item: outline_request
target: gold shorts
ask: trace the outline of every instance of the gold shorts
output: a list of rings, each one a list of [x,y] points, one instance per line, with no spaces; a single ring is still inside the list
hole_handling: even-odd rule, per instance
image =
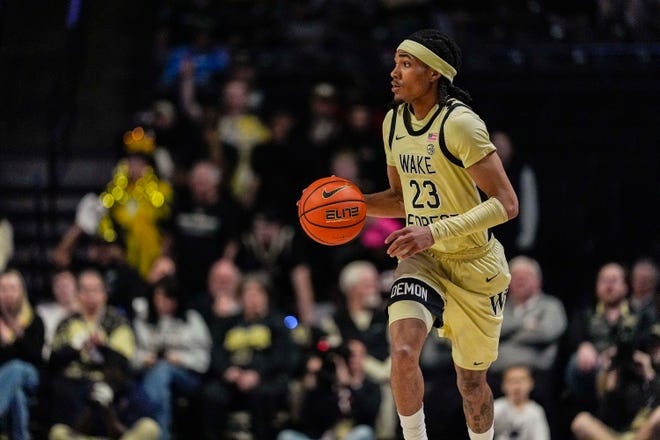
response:
[[[511,277],[503,248],[493,237],[484,247],[459,254],[442,254],[426,251],[400,261],[397,267],[388,305],[389,323],[406,318],[417,318],[426,322],[429,332],[432,325],[438,327],[438,336],[448,338],[452,344],[452,356],[455,364],[462,368],[472,370],[485,370],[497,357],[499,338],[502,320],[502,313]]]

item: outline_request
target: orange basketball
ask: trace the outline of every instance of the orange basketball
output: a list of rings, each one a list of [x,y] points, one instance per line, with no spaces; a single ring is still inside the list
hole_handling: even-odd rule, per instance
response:
[[[366,219],[366,205],[363,194],[355,184],[348,180],[334,176],[319,179],[315,181],[305,189],[298,203],[298,216],[302,227],[308,236],[319,243],[332,246],[347,243],[358,235],[364,226]]]

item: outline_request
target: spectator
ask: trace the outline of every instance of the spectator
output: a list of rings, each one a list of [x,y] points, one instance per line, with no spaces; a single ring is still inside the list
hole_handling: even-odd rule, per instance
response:
[[[174,277],[168,276],[158,281],[153,289],[152,299],[153,311],[147,320],[138,318],[134,321],[137,349],[133,362],[136,367],[143,371],[143,387],[155,406],[155,417],[160,427],[161,440],[166,440],[170,438],[172,414],[172,395],[175,391],[187,396],[192,396],[198,391],[202,377],[209,365],[211,344],[209,331],[201,315],[195,311],[184,307],[178,285]]]
[[[332,155],[330,169],[330,174],[346,179],[351,181],[360,187],[363,187],[360,172],[360,170],[356,154],[351,151],[343,150]]]
[[[169,218],[172,193],[170,185],[159,179],[152,166],[152,154],[155,148],[155,139],[140,126],[124,134],[126,157],[116,168],[113,179],[107,186],[106,191],[99,196],[108,213],[100,222],[99,231],[102,238],[111,242],[122,239],[126,247],[126,260],[128,264],[137,269],[141,276],[146,277],[148,270],[162,250],[163,233],[160,224]]]
[[[339,286],[345,296],[345,300],[332,315],[321,323],[321,328],[327,332],[330,346],[340,346],[351,341],[353,345],[362,345],[366,355],[359,358],[365,360],[362,368],[370,381],[379,384],[381,388],[382,404],[379,412],[378,423],[379,437],[394,438],[396,427],[395,409],[389,381],[390,369],[390,358],[387,331],[387,317],[382,304],[379,273],[374,265],[365,261],[354,261],[343,268],[339,276]]]
[[[131,440],[157,440],[160,435],[160,429],[152,417],[151,403],[143,390],[126,376],[119,376],[115,374],[110,382],[96,381],[92,386],[83,411],[77,424],[73,427],[62,423],[54,425],[49,434],[49,440],[104,440],[108,439]]]
[[[194,0],[196,1],[180,3],[179,2],[162,4],[158,9],[158,27],[156,31],[156,59],[162,63],[166,61],[170,46],[184,44],[190,41],[192,34],[197,29],[207,29],[212,30],[215,25],[215,21],[214,17],[218,17],[222,15],[222,10],[220,6],[212,2],[205,0]]]
[[[620,345],[603,357],[602,367],[599,374],[598,387],[599,404],[597,415],[585,411],[578,414],[572,422],[571,429],[578,440],[610,440],[621,439],[654,440],[660,437],[660,409],[658,399],[660,395],[660,380],[657,374],[660,363],[660,332],[656,326],[653,342],[648,353],[638,350],[632,351]]]
[[[495,440],[550,440],[550,432],[543,408],[537,403],[530,399],[530,393],[534,386],[534,382],[529,366],[510,366],[503,373],[502,389],[505,395],[494,401]]]
[[[214,36],[215,26],[212,20],[200,21],[191,29],[193,34],[191,44],[186,44],[173,48],[168,55],[163,70],[160,82],[162,87],[167,90],[174,90],[184,69],[191,69],[194,85],[199,92],[206,95],[211,93],[217,88],[219,75],[228,69],[230,61],[230,56],[228,51],[217,43]]]
[[[272,210],[262,210],[253,216],[251,230],[243,235],[235,261],[238,267],[246,272],[263,271],[268,273],[273,281],[273,287],[271,304],[284,313],[296,315],[304,325],[310,325],[315,322],[314,301],[314,292],[310,268],[306,260],[305,250],[293,227],[283,223],[279,212]]]
[[[652,260],[648,259],[640,259],[634,264],[631,274],[631,289],[630,300],[631,306],[637,313],[645,313],[643,312],[653,313],[656,306],[655,302],[658,291],[659,272],[658,268]]]
[[[68,267],[71,262],[72,253],[77,242],[84,235],[98,235],[102,240],[112,243],[122,243],[124,251],[122,255],[128,265],[134,268],[144,279],[154,261],[161,253],[164,238],[161,223],[169,218],[172,193],[170,185],[159,179],[154,171],[152,154],[155,148],[155,139],[141,127],[136,128],[124,134],[125,157],[116,167],[113,177],[97,200],[93,195],[85,196],[81,201],[76,214],[76,221],[67,231],[56,247],[53,253],[53,260],[58,267]],[[112,254],[114,259],[118,255]]]
[[[368,249],[361,238],[363,233],[369,230],[375,223],[381,223],[382,218],[374,218],[368,217],[358,239],[352,240],[341,246],[321,246],[315,245],[313,249],[314,253],[310,259],[313,272],[319,274],[318,278],[324,277],[318,281],[324,284],[330,285],[330,298],[335,300],[341,296],[337,284],[341,269],[351,262],[359,259],[366,260],[380,256],[372,249]],[[359,165],[356,152],[348,150],[343,150],[333,154],[330,167],[331,175],[346,179],[354,183],[362,189],[362,170]],[[385,254],[384,238],[378,244],[389,263],[391,258]],[[384,219],[385,222],[392,219]],[[398,224],[397,220],[393,221]]]
[[[24,280],[19,272],[11,270],[0,275],[0,417],[8,421],[10,426],[9,437],[13,440],[30,440],[29,425],[30,418],[28,397],[37,387],[39,380],[38,368],[42,365],[42,349],[44,342],[44,326],[40,317],[34,314],[29,302]]]
[[[595,9],[594,26],[597,36],[600,40],[611,41],[646,41],[657,37],[657,19],[658,12],[657,5],[652,2],[635,1],[629,2],[625,2],[613,0],[602,0],[595,3]]]
[[[376,440],[374,425],[380,404],[380,386],[369,379],[364,367],[367,354],[364,344],[352,339],[346,345],[329,352],[321,352],[310,357],[307,363],[303,384],[305,389],[298,430],[286,429],[278,435],[277,440],[307,440],[328,438],[347,440]]]
[[[127,320],[113,307],[107,305],[107,291],[101,274],[97,271],[88,269],[81,272],[78,277],[78,293],[79,311],[62,321],[59,325],[54,336],[50,362],[52,378],[50,412],[52,421],[74,427],[83,419],[94,384],[98,382],[113,384],[111,378],[130,376],[130,363],[135,351],[135,341],[133,332]]]
[[[179,271],[178,277],[183,288],[190,293],[196,294],[205,290],[205,281],[211,264],[222,256],[234,256],[237,250],[241,217],[241,207],[227,194],[222,194],[219,189],[222,177],[219,169],[210,162],[198,162],[192,169],[189,176],[189,193],[178,198],[173,209],[172,222],[173,254]]]
[[[211,136],[211,158],[218,163],[231,184],[231,190],[233,195],[243,207],[248,208],[253,206],[257,187],[255,177],[251,165],[252,152],[256,146],[267,141],[271,136],[268,128],[257,115],[250,110],[249,105],[250,88],[247,80],[233,79],[224,84],[222,95],[223,107],[214,132]],[[237,156],[237,161],[235,169],[229,170],[222,164],[221,149],[222,144],[227,144],[234,148]]]
[[[305,143],[308,149],[308,156],[310,160],[306,165],[310,178],[310,182],[314,179],[327,175],[329,171],[328,166],[331,157],[336,148],[337,142],[341,135],[342,127],[340,116],[340,107],[335,86],[326,82],[320,82],[315,85],[311,91],[309,102],[309,119],[304,123]]]
[[[385,160],[380,131],[376,127],[372,110],[365,103],[355,103],[347,109],[346,128],[342,133],[338,143],[342,148],[355,154],[360,172],[360,187],[364,193],[374,192],[386,187],[387,183],[383,173],[379,172],[382,164]]]
[[[292,369],[297,361],[297,353],[288,329],[284,326],[283,317],[277,312],[269,307],[269,282],[262,276],[253,274],[245,276],[240,289],[240,296],[242,307],[242,313],[225,332],[223,339],[214,341],[208,380],[203,391],[204,438],[210,440],[221,436],[229,413],[239,410],[246,410],[250,415],[252,433],[257,440],[268,440],[273,438],[273,417],[277,409],[285,407],[288,394],[288,384]]]
[[[237,266],[230,259],[221,259],[214,263],[209,272],[208,281],[208,292],[204,297],[198,298],[195,307],[204,318],[208,326],[213,344],[213,354],[216,364],[219,356],[223,356],[217,344],[225,340],[225,336],[228,329],[233,327],[240,318],[242,312],[239,297],[239,291],[242,275]]]
[[[599,270],[596,283],[597,304],[582,311],[572,321],[570,334],[575,351],[569,360],[566,370],[566,382],[569,390],[576,399],[584,404],[594,404],[596,396],[596,376],[606,359],[617,346],[624,345],[631,348],[639,348],[649,331],[650,324],[632,312],[626,299],[628,288],[625,281],[625,270],[619,263],[607,263]]]
[[[12,257],[14,252],[14,245],[13,228],[11,223],[0,211],[0,272],[4,271]]]
[[[507,251],[507,255],[514,256],[525,253],[534,255],[537,245],[537,235],[539,219],[539,199],[536,175],[532,166],[517,155],[512,141],[507,133],[500,131],[496,131],[491,134],[491,139],[494,145],[515,191],[519,199],[519,213],[518,217],[494,228],[495,235]]]
[[[154,131],[158,146],[154,152],[154,159],[160,176],[165,166],[161,166],[169,154],[169,159],[173,161],[174,171],[172,182],[174,187],[179,187],[186,184],[186,175],[193,163],[206,156],[207,149],[203,140],[201,130],[191,121],[179,113],[174,103],[166,99],[160,99],[152,103],[150,107],[137,113],[134,118],[137,124],[143,125]]]
[[[532,371],[535,381],[535,399],[546,408],[550,409],[556,406],[555,364],[560,339],[567,327],[567,319],[564,308],[559,300],[552,296],[545,294],[542,289],[542,272],[537,260],[524,256],[519,256],[512,259],[509,263],[511,278],[500,338],[500,343],[498,357],[489,370],[492,382],[501,384],[504,371],[513,366],[526,366]]]
[[[130,316],[139,317],[142,319],[147,319],[149,313],[150,301],[153,288],[159,280],[167,276],[177,276],[177,268],[173,259],[166,255],[160,255],[154,262],[150,268],[146,278],[146,283],[144,291],[144,295],[134,298],[132,305],[133,314]]]
[[[100,271],[106,284],[108,295],[108,303],[116,307],[124,314],[131,316],[132,312],[132,301],[137,297],[145,296],[145,284],[137,270],[126,262],[126,253],[122,243],[105,241],[99,236],[86,236],[88,242],[81,246],[79,242],[77,247],[81,247],[80,252],[76,252],[68,246],[74,246],[80,237],[84,235],[84,230],[75,224],[67,232],[55,251],[56,255],[60,253],[71,255],[67,260],[67,264],[59,264],[60,260],[55,261],[57,269],[63,269],[67,268],[73,270],[92,267]]]
[[[208,291],[206,296],[194,298],[193,306],[205,319],[209,325],[216,320],[223,320],[238,315],[240,311],[240,305],[238,299],[238,290],[241,279],[241,273],[237,266],[229,259],[224,258],[217,261],[211,266],[208,276]]]
[[[178,275],[177,267],[175,261],[170,257],[165,255],[161,255],[154,261],[148,272],[146,280],[149,286],[153,287],[160,279],[166,276],[171,275]]]
[[[267,209],[286,207],[284,213],[289,214],[284,218],[289,222],[297,221],[295,206],[299,193],[299,188],[303,188],[310,183],[309,178],[305,173],[289,173],[286,179],[282,179],[282,171],[290,166],[291,157],[305,154],[305,147],[297,132],[298,121],[292,113],[287,110],[278,110],[270,117],[269,126],[272,135],[269,141],[261,144],[255,148],[252,157],[252,165],[257,182],[256,206]]]
[[[62,320],[74,313],[78,311],[77,290],[76,278],[70,270],[60,270],[55,273],[52,278],[52,292],[54,301],[40,303],[36,308],[37,313],[43,321],[45,328],[45,341],[43,349],[43,357],[45,361],[49,359],[53,338],[57,327]]]

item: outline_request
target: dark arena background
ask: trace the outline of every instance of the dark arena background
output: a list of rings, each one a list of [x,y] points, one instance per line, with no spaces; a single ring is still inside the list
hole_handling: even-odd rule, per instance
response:
[[[265,268],[280,296],[270,300],[286,313],[298,294],[294,272],[309,268],[316,317],[328,316],[343,300],[338,274],[353,258],[373,262],[382,280],[381,297],[389,295],[387,282],[396,263],[387,258],[384,247],[363,237],[345,246],[326,248],[308,239],[297,222],[295,202],[305,186],[320,177],[345,172],[367,193],[386,188],[387,184],[380,126],[391,98],[390,81],[394,50],[401,40],[419,28],[436,27],[455,38],[462,50],[464,60],[454,83],[472,95],[475,109],[492,132],[506,132],[513,145],[516,166],[528,165],[536,175],[537,221],[532,245],[506,250],[509,258],[521,253],[537,259],[543,271],[543,291],[561,300],[569,325],[558,341],[559,351],[551,373],[557,384],[547,412],[554,440],[573,439],[569,424],[577,412],[591,409],[573,398],[564,383],[564,371],[574,348],[570,335],[582,309],[594,303],[597,272],[606,262],[618,262],[628,270],[642,257],[655,263],[655,302],[658,290],[657,264],[660,253],[660,155],[660,3],[652,1],[543,1],[323,0],[319,1],[217,0],[110,0],[0,0],[0,220],[11,224],[13,252],[2,234],[0,268],[17,269],[24,278],[32,307],[52,301],[53,272],[63,268],[100,267],[108,282],[103,262],[89,261],[84,249],[104,239],[89,233],[78,239],[68,261],[58,252],[76,220],[76,210],[84,194],[105,192],[118,162],[127,155],[125,133],[139,126],[170,159],[159,178],[174,191],[169,211],[157,226],[172,244],[161,249],[179,266],[179,283],[186,300],[206,290],[206,271],[233,243],[237,250],[234,260],[241,273]],[[200,242],[181,230],[177,215],[190,209],[188,182],[192,167],[202,159],[220,172],[220,209],[209,211],[224,228],[216,248],[186,248]],[[294,232],[290,253],[270,265],[255,267],[253,260],[240,258],[259,219]],[[197,420],[201,392],[180,396],[174,390],[171,432],[176,439],[203,438]],[[426,407],[430,438],[465,438],[463,415],[428,396]],[[220,120],[233,112],[224,85],[238,80],[248,89],[244,111],[256,127],[222,137]],[[53,421],[48,407],[52,394],[46,376],[31,394],[30,429],[36,438],[45,438]],[[308,318],[299,310],[287,324],[301,353],[314,348],[322,319]],[[277,409],[279,428],[295,423],[296,413],[288,401]],[[134,270],[147,302],[150,295],[149,269]],[[362,132],[348,122],[357,107],[366,111]],[[225,428],[221,438],[240,438],[240,428]],[[400,438],[396,426],[377,435],[383,439]],[[292,367],[290,384],[300,380],[302,366]],[[280,140],[279,122],[292,127]],[[252,167],[246,181],[239,178],[243,166]],[[198,265],[183,254],[207,258]],[[205,270],[196,279],[188,280],[202,265]],[[0,421],[0,432],[9,432],[8,424]],[[0,343],[0,372],[5,361]],[[137,290],[121,294],[134,299]],[[499,397],[499,382],[492,385]]]

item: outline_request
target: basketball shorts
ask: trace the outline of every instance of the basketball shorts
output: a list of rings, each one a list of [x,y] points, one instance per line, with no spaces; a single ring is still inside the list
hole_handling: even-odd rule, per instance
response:
[[[452,344],[452,356],[456,365],[467,370],[486,370],[497,357],[503,310],[511,277],[503,248],[493,237],[485,246],[458,254],[441,254],[428,250],[399,261],[388,301],[389,323],[406,318],[416,318],[426,322],[428,332],[435,325],[440,337],[448,338]]]

